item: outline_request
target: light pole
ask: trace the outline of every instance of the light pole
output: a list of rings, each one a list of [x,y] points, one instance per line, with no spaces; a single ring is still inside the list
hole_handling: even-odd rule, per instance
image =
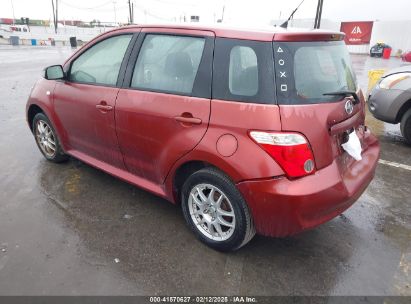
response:
[[[128,0],[129,12],[129,24],[132,24],[133,23],[132,12],[131,4],[130,0]]]
[[[113,1],[114,9],[114,15],[115,23],[117,26],[117,22],[116,9],[116,1]]]
[[[11,1],[12,11],[13,17],[13,21],[12,23],[14,26],[15,22],[15,14],[14,9],[13,0],[9,0]]]

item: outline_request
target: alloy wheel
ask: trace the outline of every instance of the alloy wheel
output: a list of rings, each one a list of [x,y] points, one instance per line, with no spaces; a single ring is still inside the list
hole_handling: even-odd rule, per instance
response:
[[[56,139],[52,129],[49,125],[48,123],[43,120],[39,120],[36,125],[35,133],[36,137],[36,140],[42,151],[47,157],[52,158],[53,158],[56,152]]]
[[[223,241],[229,239],[233,234],[236,226],[234,209],[231,203],[225,194],[218,188],[210,184],[198,184],[191,189],[188,202],[189,211],[191,218],[199,231],[205,236],[215,241]]]

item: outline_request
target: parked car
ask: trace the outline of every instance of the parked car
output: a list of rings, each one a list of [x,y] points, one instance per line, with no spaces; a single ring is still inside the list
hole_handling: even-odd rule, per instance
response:
[[[384,74],[371,92],[368,98],[368,106],[370,111],[374,117],[387,123],[396,124],[400,123],[401,131],[402,134],[408,143],[411,144],[411,65],[406,65],[389,71]]]
[[[373,57],[382,57],[383,55],[384,49],[388,48],[392,48],[390,46],[384,43],[380,42],[372,46],[370,50],[370,56]]]
[[[407,52],[405,52],[405,53],[401,55],[402,60],[407,62],[411,62],[411,51]]]
[[[38,146],[46,159],[53,162],[63,162],[70,155],[181,206],[187,224],[200,240],[217,250],[235,250],[247,243],[256,233],[274,237],[287,236],[319,225],[339,215],[356,201],[373,178],[379,154],[379,142],[364,125],[365,100],[356,82],[342,33],[316,31],[298,32],[278,30],[261,31],[174,25],[170,27],[158,26],[132,26],[114,30],[98,36],[71,56],[64,64],[46,68],[43,76],[34,87],[27,102],[27,120]],[[357,161],[342,149],[342,144],[350,145],[351,137],[362,144],[362,160]]]

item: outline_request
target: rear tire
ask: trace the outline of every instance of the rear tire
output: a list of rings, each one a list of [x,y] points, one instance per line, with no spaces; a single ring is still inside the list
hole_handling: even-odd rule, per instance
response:
[[[68,158],[61,147],[59,139],[55,130],[47,116],[42,113],[39,113],[34,116],[32,128],[36,143],[39,149],[43,155],[46,159],[52,162],[58,163],[66,161]]]
[[[192,174],[185,182],[182,188],[181,197],[182,209],[184,217],[188,225],[198,239],[210,247],[220,251],[230,251],[238,249],[243,246],[251,240],[255,234],[255,230],[249,210],[247,205],[241,194],[229,178],[222,172],[214,168],[204,168]]]
[[[409,109],[403,116],[401,120],[401,132],[404,137],[409,145],[411,145],[411,109]]]

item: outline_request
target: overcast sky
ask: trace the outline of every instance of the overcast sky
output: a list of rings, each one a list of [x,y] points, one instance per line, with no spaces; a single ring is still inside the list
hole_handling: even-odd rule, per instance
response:
[[[286,18],[302,0],[133,0],[135,8],[135,23],[152,23],[177,21],[185,15],[200,15],[201,21],[208,23],[221,18],[223,6],[225,6],[224,23],[243,24],[268,24],[272,19]],[[411,19],[411,0],[324,0],[323,13],[323,18],[339,21],[397,20]],[[59,19],[89,21],[93,19],[110,22],[116,21],[126,23],[128,16],[128,0],[59,0]],[[25,17],[36,19],[52,19],[51,0],[0,0],[0,17],[13,17],[12,3],[14,7],[14,14],[16,18]],[[317,4],[317,0],[305,0],[294,18],[314,18]]]

